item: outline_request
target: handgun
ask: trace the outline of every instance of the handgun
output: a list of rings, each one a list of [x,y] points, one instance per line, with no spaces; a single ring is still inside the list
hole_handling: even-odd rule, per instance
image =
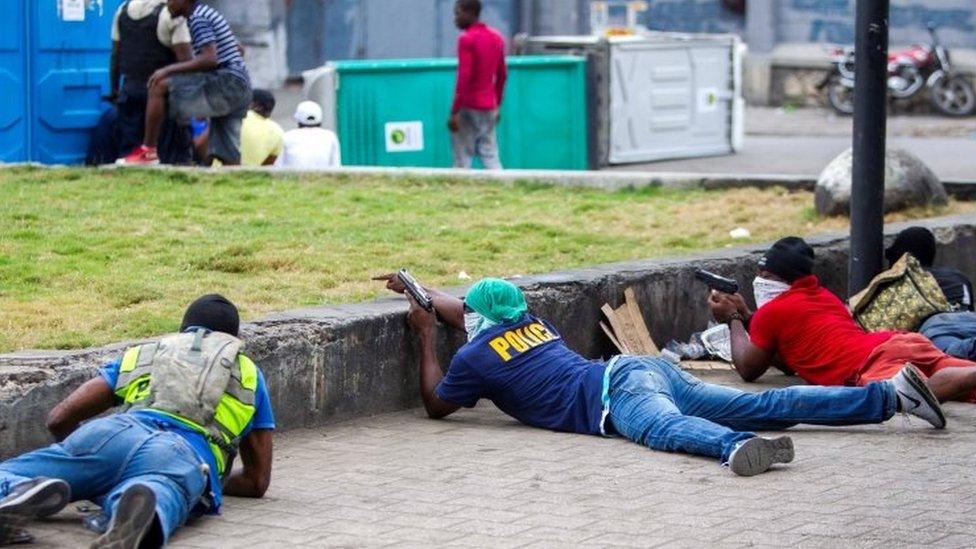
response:
[[[422,308],[429,312],[433,311],[433,301],[429,294],[411,274],[405,269],[401,269],[397,274],[397,278],[404,284],[405,289]]]
[[[739,285],[735,280],[721,276],[705,270],[699,269],[695,271],[695,278],[700,281],[705,283],[710,289],[729,294],[736,294],[739,290]]]

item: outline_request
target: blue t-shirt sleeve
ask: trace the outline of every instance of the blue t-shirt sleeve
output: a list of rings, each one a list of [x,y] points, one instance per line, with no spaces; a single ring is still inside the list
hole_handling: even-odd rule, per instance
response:
[[[120,371],[121,358],[108,363],[99,369],[98,373],[106,382],[113,391],[115,391]]]
[[[217,37],[211,22],[203,17],[192,17],[189,23],[193,45],[197,48],[201,48],[204,46],[217,41]]]
[[[452,361],[447,373],[435,390],[437,397],[446,402],[469,408],[474,406],[483,395],[484,383],[480,375],[469,366],[460,355],[456,355]]]
[[[258,370],[258,382],[255,397],[255,413],[249,425],[241,436],[246,436],[253,429],[263,429],[274,430],[276,426],[269,394],[262,370]]]

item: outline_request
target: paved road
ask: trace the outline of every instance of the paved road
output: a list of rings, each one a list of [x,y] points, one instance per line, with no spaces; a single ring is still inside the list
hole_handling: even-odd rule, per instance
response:
[[[285,432],[277,442],[273,485],[265,500],[228,499],[224,516],[199,520],[176,535],[174,547],[329,547],[333,546],[468,547],[664,546],[899,547],[927,544],[939,547],[973,547],[976,542],[976,405],[949,404],[949,430],[940,432],[898,416],[885,424],[850,428],[796,428],[793,433],[798,453],[795,463],[754,478],[737,478],[712,460],[650,451],[623,440],[555,433],[520,426],[487,404],[445,421],[426,420],[418,410],[366,418],[321,429]],[[83,546],[91,537],[78,526],[77,513],[65,513],[35,530],[41,547]],[[706,379],[733,384],[732,374],[726,371],[702,373]],[[785,384],[787,378],[775,375],[765,386]]]
[[[798,136],[746,135],[743,150],[737,154],[719,157],[699,158],[617,166],[609,169],[619,171],[709,173],[738,174],[771,174],[817,176],[830,161],[843,151],[851,146],[851,136]],[[976,180],[976,139],[965,137],[890,137],[887,146],[903,147],[918,156],[944,180]]]

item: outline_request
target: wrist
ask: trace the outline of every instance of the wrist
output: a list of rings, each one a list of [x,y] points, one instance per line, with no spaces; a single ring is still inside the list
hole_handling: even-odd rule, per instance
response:
[[[740,313],[736,311],[730,314],[725,322],[730,325],[733,321],[737,320],[741,323],[745,324],[744,316]]]

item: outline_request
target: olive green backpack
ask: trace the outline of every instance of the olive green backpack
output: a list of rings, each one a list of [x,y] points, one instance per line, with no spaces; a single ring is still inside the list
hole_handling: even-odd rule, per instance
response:
[[[849,299],[849,306],[856,321],[867,331],[895,330],[906,331],[915,331],[926,319],[935,314],[950,311],[951,307],[933,275],[925,270],[914,256],[906,253],[890,268],[877,275],[865,289]]]

